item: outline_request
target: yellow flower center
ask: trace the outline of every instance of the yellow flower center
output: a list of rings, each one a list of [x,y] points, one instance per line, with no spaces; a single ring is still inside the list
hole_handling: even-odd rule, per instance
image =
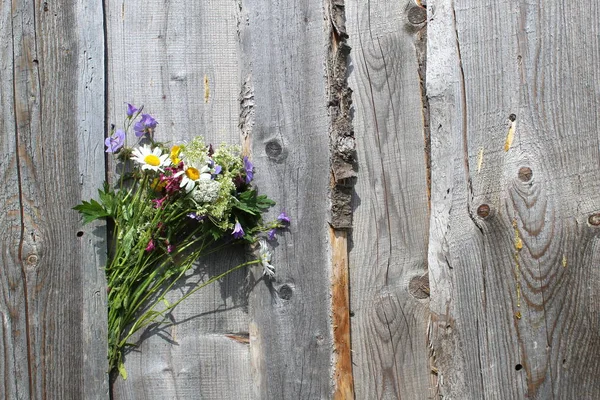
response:
[[[181,160],[180,159],[178,156],[179,156],[181,150],[180,146],[176,145],[171,148],[170,157],[171,160],[174,165],[175,165],[179,164]]]
[[[160,165],[160,158],[153,154],[149,154],[144,158],[144,162],[148,164],[148,165],[155,166],[155,167]]]
[[[198,180],[199,176],[200,178],[200,174],[199,172],[196,168],[190,167],[188,167],[185,172],[186,176],[190,179],[194,181]]]

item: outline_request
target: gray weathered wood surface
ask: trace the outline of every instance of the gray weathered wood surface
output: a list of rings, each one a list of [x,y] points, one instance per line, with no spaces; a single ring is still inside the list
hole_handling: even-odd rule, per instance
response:
[[[108,76],[108,122],[119,124],[125,114],[125,100],[137,105],[146,104],[145,111],[156,117],[159,123],[155,136],[158,140],[179,142],[202,134],[209,143],[240,143],[238,128],[239,101],[236,4],[232,2],[186,2],[108,1],[106,5]],[[248,337],[247,284],[245,271],[240,271],[198,292],[172,312],[175,324],[158,332],[147,332],[138,350],[128,354],[125,364],[129,377],[125,382],[118,377],[113,387],[114,399],[139,399],[252,398],[249,352],[249,345],[243,341]],[[189,278],[188,284],[219,274],[243,261],[243,249],[238,249],[238,256],[224,255],[211,258],[197,268],[198,272]],[[174,291],[174,299],[182,294],[187,286]]]
[[[0,398],[117,399],[238,399],[339,398],[353,390],[336,391],[336,337],[331,315],[344,315],[331,304],[333,266],[349,264],[354,386],[357,399],[483,399],[577,399],[600,397],[600,191],[599,80],[598,5],[558,1],[519,2],[428,0],[426,16],[417,1],[304,1],[158,2],[153,0],[54,2],[0,1],[0,171],[5,186],[0,197],[0,373]],[[113,164],[106,171],[102,141],[109,123],[121,124],[126,101],[141,105],[158,119],[157,139],[179,141],[203,134],[211,143],[240,143],[256,164],[256,186],[279,202],[271,217],[284,208],[293,221],[274,247],[275,281],[264,281],[260,267],[241,271],[197,293],[173,312],[174,325],[145,334],[140,348],[127,356],[128,381],[118,379],[109,390],[106,356],[105,228],[102,223],[83,227],[72,205],[94,196]],[[330,163],[331,102],[335,47],[343,44],[343,10],[352,53],[348,80],[352,89],[359,175],[355,192],[353,233],[330,232],[329,218]],[[206,260],[188,280],[190,285],[239,263],[245,256],[241,249]],[[184,285],[173,291],[173,299],[188,288]],[[348,245],[349,259],[338,253]]]
[[[347,2],[346,11],[349,42],[352,47],[350,85],[353,90],[354,124],[357,140],[359,173],[354,204],[354,225],[350,255],[353,364],[357,399],[424,399],[429,396],[430,378],[426,332],[428,317],[427,258],[428,224],[428,207],[424,129],[419,64],[423,56],[426,10],[407,0],[391,4],[385,1]]]
[[[101,246],[105,241],[102,225],[82,228],[77,213],[70,209],[82,199],[90,197],[104,179],[104,157],[101,143],[104,136],[104,56],[101,5],[65,4],[14,1],[0,3],[0,139],[2,151],[0,170],[4,185],[0,205],[2,240],[0,283],[0,316],[2,320],[1,373],[0,396],[7,399],[48,398],[78,399],[107,397],[105,312],[103,274],[99,269],[105,255]]]
[[[599,6],[595,3],[585,7],[564,1],[516,2],[435,0],[429,2],[427,89],[431,112],[432,169],[431,238],[429,251],[431,294],[431,339],[439,372],[439,394],[458,399],[563,399],[596,398],[600,395],[599,365],[600,341],[598,251],[600,218],[591,217],[600,211],[598,110],[598,28]],[[505,145],[511,129],[514,137],[509,147]]]
[[[242,77],[253,98],[252,113],[242,121],[242,129],[249,134],[256,171],[256,182],[261,192],[269,193],[279,204],[271,214],[275,218],[279,209],[285,210],[292,220],[289,231],[279,237],[274,253],[273,263],[277,269],[275,282],[257,282],[250,296],[250,342],[255,390],[258,398],[278,399],[299,398],[330,398],[332,390],[331,380],[332,338],[329,314],[329,293],[330,267],[327,193],[329,182],[328,121],[326,104],[324,68],[325,58],[325,44],[322,2],[313,0],[299,2],[292,7],[285,1],[262,0],[241,2],[242,14],[240,36],[245,63]],[[261,271],[257,268],[254,272],[254,279],[261,279]]]

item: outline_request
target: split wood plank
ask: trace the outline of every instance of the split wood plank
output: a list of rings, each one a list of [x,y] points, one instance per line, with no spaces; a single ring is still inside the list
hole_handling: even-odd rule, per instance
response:
[[[273,197],[279,205],[269,215],[275,218],[280,209],[285,210],[292,220],[290,228],[279,237],[274,249],[272,262],[276,269],[275,281],[264,280],[261,268],[253,269],[255,282],[250,298],[250,345],[256,397],[274,399],[300,398],[305,399],[330,398],[332,394],[332,331],[330,315],[330,285],[331,263],[328,220],[329,212],[327,201],[329,182],[329,144],[325,68],[326,56],[325,45],[329,39],[324,33],[323,2],[311,0],[294,3],[293,8],[285,1],[243,1],[241,7],[240,41],[244,83],[251,89],[252,111],[243,122],[241,129],[249,134],[256,170],[255,181],[260,191]]]
[[[125,102],[147,106],[143,109],[159,121],[155,136],[158,140],[178,142],[202,135],[208,143],[218,145],[222,143],[239,144],[238,122],[240,93],[236,28],[236,2],[151,2],[139,1],[110,1],[106,2],[108,75],[108,99],[109,121],[118,124],[125,115]],[[147,331],[138,349],[127,355],[125,364],[129,377],[125,382],[118,377],[113,387],[113,399],[195,399],[200,398],[245,399],[252,398],[251,380],[248,344],[235,338],[248,338],[247,292],[247,271],[240,270],[197,292],[173,311],[174,324],[159,331]],[[172,291],[171,300],[179,297],[196,282],[207,279],[239,264],[244,258],[244,248],[240,248],[203,261],[185,283]]]
[[[426,399],[430,394],[429,350],[426,339],[429,297],[427,268],[428,222],[428,201],[426,163],[425,115],[422,101],[420,64],[424,63],[426,10],[409,0],[393,3],[383,1],[348,1],[346,5],[349,43],[352,47],[349,83],[354,92],[354,125],[357,142],[359,172],[354,203],[354,225],[350,252],[353,367],[357,399]]]
[[[99,272],[105,256],[96,245],[105,241],[103,226],[96,224],[82,229],[79,216],[71,207],[90,196],[102,182],[104,173],[104,156],[102,147],[104,124],[104,59],[101,4],[81,4],[63,5],[38,2],[13,1],[0,3],[0,96],[2,107],[0,122],[2,155],[0,173],[5,184],[0,205],[2,243],[0,289],[1,293],[0,310],[3,347],[0,352],[3,383],[0,387],[0,397],[17,399],[50,397],[67,399],[104,398],[108,395],[105,320],[103,273]]]
[[[595,3],[584,7],[556,0],[541,2],[513,2],[436,0],[428,2],[429,21],[427,87],[431,113],[432,169],[431,236],[429,254],[431,293],[431,340],[439,373],[440,394],[449,398],[547,399],[596,398],[600,395],[600,324],[598,255],[600,233],[594,216],[600,211],[598,108],[599,48],[597,23],[600,9]]]

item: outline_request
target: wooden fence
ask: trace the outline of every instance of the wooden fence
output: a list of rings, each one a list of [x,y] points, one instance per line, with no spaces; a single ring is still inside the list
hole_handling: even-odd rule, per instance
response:
[[[600,399],[600,148],[598,113],[600,102],[599,6],[594,2],[461,0],[369,0],[102,1],[4,0],[0,2],[0,172],[4,185],[0,200],[1,238],[0,267],[0,397],[7,399],[350,399]],[[172,326],[142,335],[141,347],[126,358],[129,379],[110,382],[106,373],[106,292],[102,267],[106,259],[106,228],[101,224],[83,227],[72,206],[91,197],[113,170],[101,146],[109,125],[122,120],[125,101],[144,105],[159,121],[159,138],[179,141],[203,134],[210,142],[241,143],[253,156],[259,190],[272,196],[293,220],[275,251],[276,282],[262,281],[259,269],[234,274],[198,293],[174,312]],[[215,256],[188,282],[196,282],[237,263],[244,253]]]

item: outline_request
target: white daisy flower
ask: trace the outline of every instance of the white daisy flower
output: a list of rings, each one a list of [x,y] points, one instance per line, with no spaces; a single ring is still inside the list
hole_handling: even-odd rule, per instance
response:
[[[271,258],[271,253],[268,248],[268,245],[265,240],[261,239],[259,242],[259,258],[263,267],[263,275],[264,275],[270,278],[274,278],[275,272],[275,267],[270,264]]]
[[[162,154],[162,150],[158,147],[151,149],[150,146],[144,145],[144,146],[133,149],[131,159],[137,162],[143,166],[140,167],[144,170],[163,171],[162,167],[168,164],[169,154]]]
[[[185,188],[185,192],[189,192],[195,187],[196,183],[202,180],[210,180],[211,178],[210,168],[206,165],[205,165],[199,169],[191,165],[185,165],[183,171],[177,173],[175,176],[183,176],[179,187]]]

